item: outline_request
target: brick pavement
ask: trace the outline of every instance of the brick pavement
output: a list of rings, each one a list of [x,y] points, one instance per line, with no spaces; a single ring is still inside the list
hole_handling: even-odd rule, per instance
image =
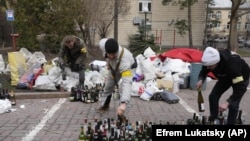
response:
[[[80,126],[84,124],[84,119],[86,118],[90,121],[94,121],[94,118],[101,119],[116,117],[115,114],[115,108],[119,103],[116,101],[112,101],[110,110],[104,114],[96,113],[95,109],[100,105],[100,102],[90,104],[86,104],[79,102],[70,102],[67,94],[57,93],[55,97],[48,98],[46,95],[51,95],[52,93],[43,94],[41,99],[38,98],[34,99],[26,99],[23,92],[22,97],[17,98],[17,105],[12,107],[15,111],[13,112],[0,114],[0,140],[7,141],[22,141],[20,140],[29,141],[70,141],[77,140],[80,130]],[[132,123],[138,120],[142,121],[146,119],[153,121],[161,121],[177,122],[178,125],[181,121],[192,117],[192,114],[197,111],[197,92],[189,89],[181,89],[177,94],[180,98],[180,102],[176,104],[168,104],[163,101],[149,101],[149,102],[142,100],[137,97],[132,97],[128,112],[127,111],[126,115]],[[240,107],[243,111],[245,122],[245,124],[250,124],[250,109],[248,103],[250,99],[250,90],[249,88],[242,100]],[[208,95],[216,80],[212,80],[207,83],[206,90],[203,91],[206,111],[201,114],[208,116],[209,109],[208,106]],[[221,101],[225,100],[231,93],[231,88],[222,97]],[[21,104],[25,106],[25,108],[20,108]],[[250,58],[247,58],[249,63],[250,62]]]

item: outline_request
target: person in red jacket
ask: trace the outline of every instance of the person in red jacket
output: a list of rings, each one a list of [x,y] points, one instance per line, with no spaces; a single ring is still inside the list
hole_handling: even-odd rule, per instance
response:
[[[218,50],[212,47],[207,47],[203,53],[201,60],[203,65],[201,70],[199,74],[199,79],[196,85],[197,89],[201,87],[208,73],[211,72],[215,75],[218,80],[212,90],[209,96],[209,100],[210,112],[209,121],[212,121],[218,117],[219,111],[224,111],[229,108],[227,122],[228,125],[234,125],[237,117],[238,112],[240,103],[243,96],[246,93],[249,82],[250,67],[240,56],[233,52],[228,49]],[[232,86],[232,95],[228,97],[226,101],[221,104],[218,103],[223,93],[228,90]]]

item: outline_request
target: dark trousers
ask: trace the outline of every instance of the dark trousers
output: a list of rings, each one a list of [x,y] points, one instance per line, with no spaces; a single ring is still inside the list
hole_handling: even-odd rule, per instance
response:
[[[218,80],[218,82],[216,83],[209,96],[210,115],[210,118],[213,119],[214,119],[218,117],[219,109],[219,101],[223,93],[230,88],[232,84],[231,80]],[[242,97],[246,91],[247,85],[248,87],[249,80],[248,80],[244,82],[244,83],[246,87],[239,90],[237,93],[239,95],[238,99],[230,103],[229,107],[228,108],[229,112],[228,110],[227,124],[231,125],[234,124],[235,124],[235,120],[236,120],[239,108],[240,100],[241,102]]]
[[[75,64],[75,62],[73,62],[70,64],[70,68],[72,72],[78,72],[79,74],[79,83],[80,87],[84,88],[85,74],[85,66],[80,64]]]
[[[103,105],[106,106],[108,106],[109,105],[111,100],[112,94],[111,94],[107,96],[105,100]]]

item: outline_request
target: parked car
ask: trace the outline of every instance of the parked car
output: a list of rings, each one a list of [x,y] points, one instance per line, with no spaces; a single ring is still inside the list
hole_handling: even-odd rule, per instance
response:
[[[246,40],[245,37],[238,36],[240,37],[236,38],[238,39],[238,43],[243,44],[241,43],[245,43]]]
[[[246,48],[247,47],[250,47],[250,39],[248,39],[245,43]]]
[[[227,42],[228,41],[228,37],[226,36],[222,37],[219,37],[213,40],[216,42]]]

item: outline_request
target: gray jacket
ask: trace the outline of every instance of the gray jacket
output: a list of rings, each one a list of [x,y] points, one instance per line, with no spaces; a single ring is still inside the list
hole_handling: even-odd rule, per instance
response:
[[[119,83],[120,101],[128,102],[130,101],[130,97],[132,84],[132,80],[133,74],[131,68],[132,64],[134,64],[135,60],[134,61],[133,55],[129,50],[123,47],[124,51],[124,52],[121,58],[120,64],[117,70],[116,71],[116,67],[119,61],[119,56],[120,56],[122,51],[122,47],[120,46],[119,45],[118,55],[116,59],[112,60],[107,59],[107,62],[114,71],[115,73],[115,77],[116,81],[114,79],[110,68],[109,67],[109,71],[106,82],[105,81],[104,95],[110,95],[113,91],[116,85],[116,83],[117,82],[118,83],[121,79],[121,83]]]

